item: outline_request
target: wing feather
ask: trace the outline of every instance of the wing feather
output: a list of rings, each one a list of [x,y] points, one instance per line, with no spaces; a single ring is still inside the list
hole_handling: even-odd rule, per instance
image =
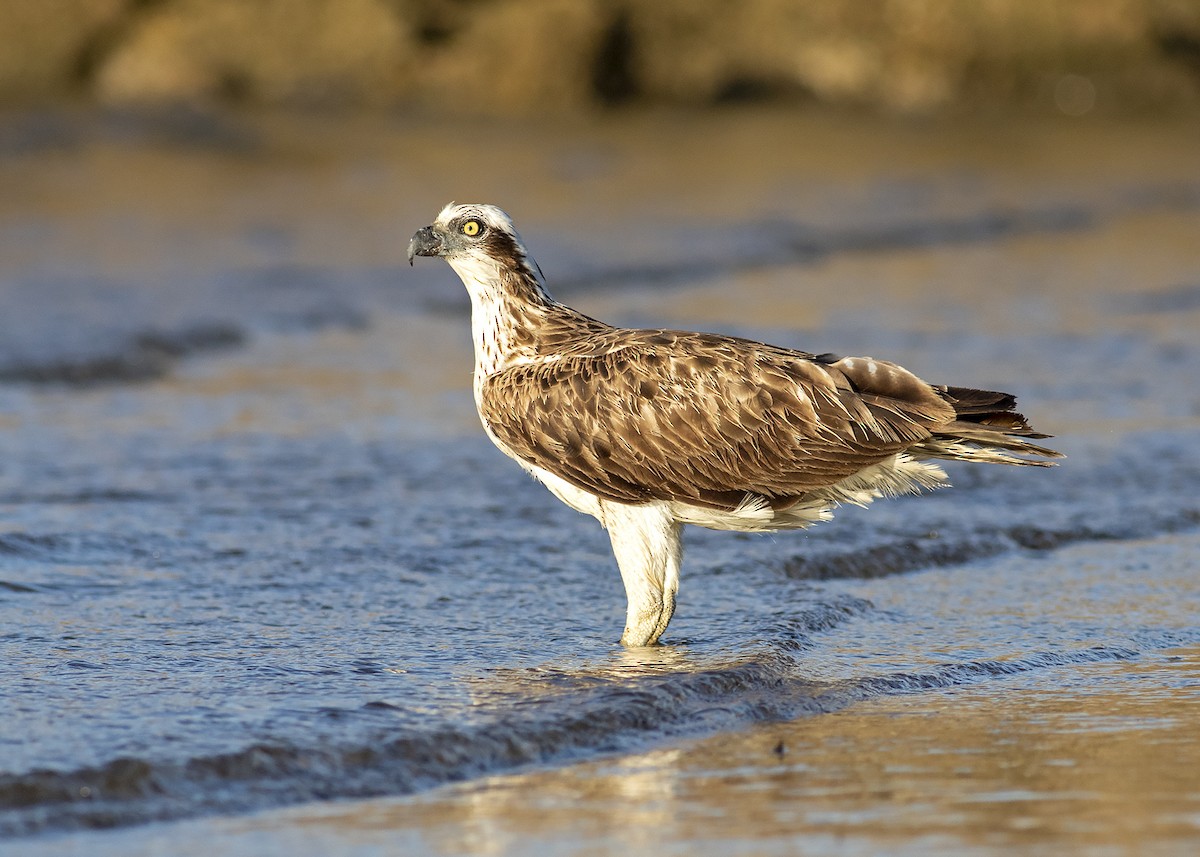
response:
[[[930,437],[937,427],[954,420],[954,409],[930,386],[896,365],[854,357],[824,364],[808,354],[730,337],[671,331],[613,330],[599,341],[594,331],[576,348],[560,346],[553,359],[516,365],[493,374],[483,384],[480,411],[490,430],[515,454],[600,497],[616,501],[681,500],[720,509],[735,509],[750,493],[776,503],[831,484]]]

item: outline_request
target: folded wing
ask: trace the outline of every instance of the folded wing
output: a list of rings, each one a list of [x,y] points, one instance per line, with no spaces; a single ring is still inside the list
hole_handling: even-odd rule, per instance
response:
[[[1005,430],[970,421],[979,414],[957,414],[945,388],[935,388],[895,364],[863,358],[820,357],[731,337],[686,332],[613,330],[608,335],[592,335],[577,348],[559,346],[552,357],[511,367],[487,378],[482,389],[481,415],[493,433],[517,455],[600,497],[615,501],[676,500],[717,509],[734,509],[752,493],[781,508],[808,491],[825,487],[905,450],[938,440],[939,433],[965,418],[965,429],[995,434]],[[996,402],[970,401],[967,405],[989,414],[1001,413]],[[949,457],[939,445],[933,456]]]

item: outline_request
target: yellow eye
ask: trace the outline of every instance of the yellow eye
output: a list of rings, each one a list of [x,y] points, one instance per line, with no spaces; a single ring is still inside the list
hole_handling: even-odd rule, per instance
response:
[[[475,219],[471,219],[466,221],[465,221],[461,227],[461,232],[469,237],[473,237],[479,234],[481,230],[481,224],[479,220]]]

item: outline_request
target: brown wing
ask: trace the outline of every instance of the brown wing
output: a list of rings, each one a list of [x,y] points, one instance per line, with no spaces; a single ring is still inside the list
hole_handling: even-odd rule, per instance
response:
[[[834,361],[736,338],[683,332],[615,330],[598,342],[595,336],[554,360],[512,367],[488,378],[482,390],[481,415],[495,435],[521,457],[602,498],[627,502],[655,499],[682,500],[714,508],[733,509],[751,492],[781,505],[804,492],[833,483],[930,437],[932,429],[954,419],[954,410],[931,387],[897,365],[859,358]]]

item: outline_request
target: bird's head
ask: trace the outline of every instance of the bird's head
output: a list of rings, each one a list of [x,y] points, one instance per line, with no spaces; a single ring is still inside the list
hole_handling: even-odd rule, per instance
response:
[[[498,275],[502,272],[526,273],[536,281],[541,281],[540,272],[530,258],[509,216],[498,207],[485,204],[450,204],[444,207],[432,224],[417,231],[410,240],[407,255],[411,266],[416,256],[439,256],[445,258],[465,280],[468,273],[478,276],[486,272]]]
[[[407,255],[411,265],[417,255],[443,257],[460,277],[473,299],[489,301],[500,295],[519,302],[540,304],[553,303],[546,290],[544,277],[536,263],[529,255],[509,216],[498,207],[484,204],[461,204],[449,203],[438,215],[432,224],[417,231],[410,242]]]

